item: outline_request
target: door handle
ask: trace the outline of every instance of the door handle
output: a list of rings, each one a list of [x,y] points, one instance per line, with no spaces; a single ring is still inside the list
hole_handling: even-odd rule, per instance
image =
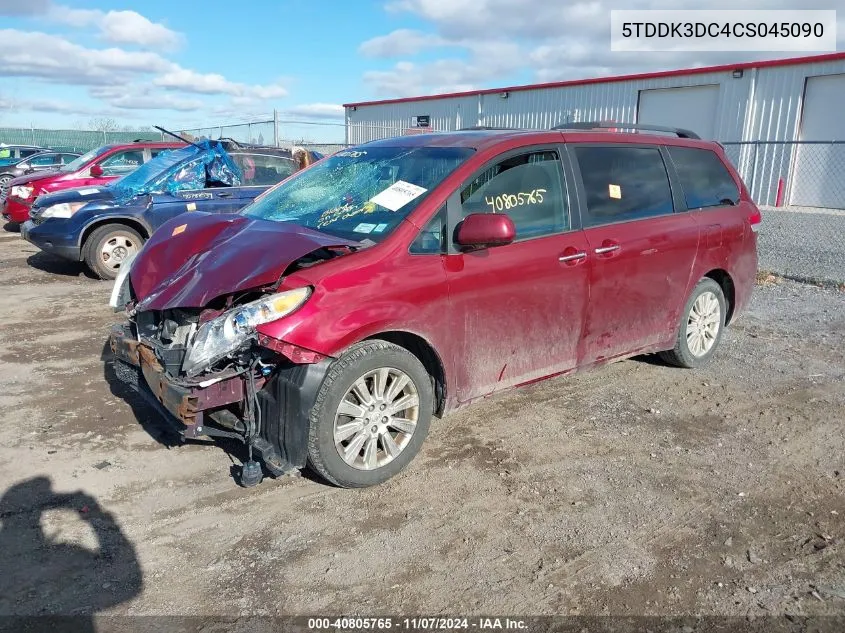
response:
[[[617,244],[613,245],[598,247],[593,251],[597,254],[604,254],[612,252],[617,250],[621,247]]]
[[[573,254],[560,256],[559,259],[560,262],[568,262],[580,260],[586,258],[587,253],[582,251],[583,252],[578,252]]]
[[[232,197],[232,193],[230,192],[220,192],[216,195],[220,198],[230,198]]]

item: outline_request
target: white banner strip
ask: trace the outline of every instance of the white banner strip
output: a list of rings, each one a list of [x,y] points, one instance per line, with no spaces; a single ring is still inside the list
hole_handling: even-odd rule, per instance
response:
[[[836,10],[611,10],[611,51],[642,52],[648,51],[681,52],[717,51],[745,52],[836,52]]]

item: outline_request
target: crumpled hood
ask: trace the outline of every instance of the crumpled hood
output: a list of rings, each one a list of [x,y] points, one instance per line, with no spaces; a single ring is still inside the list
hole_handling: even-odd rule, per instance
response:
[[[132,264],[130,278],[138,304],[138,311],[204,307],[213,299],[233,293],[256,289],[275,284],[289,265],[310,252],[326,246],[352,246],[358,243],[341,239],[294,224],[255,219],[239,214],[211,214],[200,212],[187,212],[162,225],[144,246]]]

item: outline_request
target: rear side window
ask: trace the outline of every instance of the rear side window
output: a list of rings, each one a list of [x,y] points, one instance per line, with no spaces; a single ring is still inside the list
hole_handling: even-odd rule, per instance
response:
[[[295,163],[291,158],[262,154],[231,154],[232,159],[242,171],[244,184],[254,186],[269,186],[277,183],[291,175],[295,170]]]
[[[35,166],[51,166],[56,163],[58,156],[54,154],[42,154],[33,156],[27,161],[30,165]]]
[[[719,206],[738,202],[739,190],[728,170],[716,153],[710,150],[694,148],[670,147],[669,153],[677,171],[687,207],[691,209]]]
[[[102,167],[104,176],[122,176],[130,173],[144,163],[144,159],[143,150],[132,150],[119,151],[101,162],[100,165]]]
[[[587,209],[586,227],[670,214],[674,212],[672,194],[667,171],[660,151],[657,147],[594,146],[581,146],[574,149],[585,189]]]

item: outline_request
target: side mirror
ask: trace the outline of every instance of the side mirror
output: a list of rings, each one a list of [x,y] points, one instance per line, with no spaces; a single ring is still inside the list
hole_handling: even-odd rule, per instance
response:
[[[89,171],[91,177],[97,178],[102,176],[104,172],[103,168],[99,165],[94,164]]]
[[[32,168],[30,164],[26,162],[21,162],[23,163],[18,163],[17,168],[25,172],[31,170]]]
[[[491,213],[476,213],[469,215],[459,224],[455,241],[460,246],[468,249],[485,248],[506,245],[512,243],[516,236],[516,228],[511,218],[505,214]]]

